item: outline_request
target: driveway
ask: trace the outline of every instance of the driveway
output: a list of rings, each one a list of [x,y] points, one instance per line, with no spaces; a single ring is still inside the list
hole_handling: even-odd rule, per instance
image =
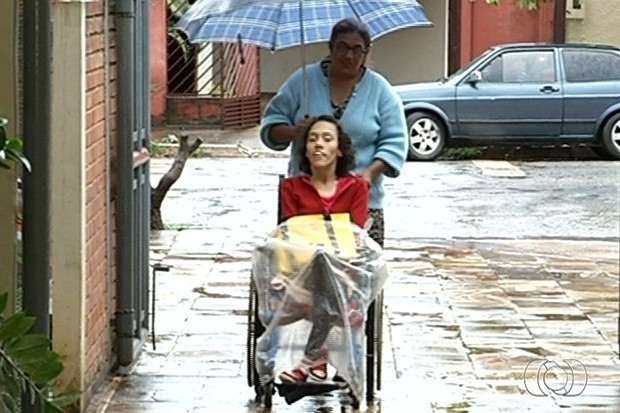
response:
[[[444,162],[428,164],[408,163],[402,177],[388,183],[386,252],[392,272],[385,291],[383,387],[374,406],[362,406],[363,412],[618,412],[620,408],[620,361],[618,351],[618,163],[596,162],[513,164],[502,163]],[[251,250],[274,225],[277,174],[284,170],[284,159],[192,159],[164,203],[163,216],[171,230],[152,233],[152,261],[173,265],[172,271],[157,275],[156,350],[147,343],[137,364],[124,375],[115,376],[97,395],[90,412],[260,412],[246,383],[245,342]],[[310,397],[289,407],[275,396],[273,411],[322,412],[339,411],[338,397]],[[547,361],[557,363],[553,373],[545,376],[537,370]],[[154,182],[170,161],[153,162]],[[566,379],[573,379],[573,388],[566,387]]]

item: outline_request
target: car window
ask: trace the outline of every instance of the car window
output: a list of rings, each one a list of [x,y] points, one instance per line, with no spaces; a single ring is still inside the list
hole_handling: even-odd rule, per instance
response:
[[[485,66],[481,71],[483,82],[500,83],[522,83],[555,81],[556,77],[553,51],[518,51],[504,53],[494,59]]]
[[[489,49],[488,49],[476,58],[460,68],[455,72],[448,77],[447,79],[451,79],[460,75],[464,72],[466,71],[473,66],[477,65],[479,61],[480,61],[486,58],[486,56],[494,50],[495,49],[491,48]]]
[[[565,74],[567,82],[586,82],[616,80],[620,80],[620,55],[612,52],[574,49],[566,49],[562,53]]]

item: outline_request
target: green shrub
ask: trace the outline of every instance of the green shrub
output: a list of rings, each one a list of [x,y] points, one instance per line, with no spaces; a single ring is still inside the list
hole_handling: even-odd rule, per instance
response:
[[[10,168],[10,162],[21,164],[26,170],[30,171],[31,169],[30,163],[26,157],[22,153],[22,141],[17,138],[8,139],[5,126],[8,124],[8,120],[4,118],[0,118],[0,168],[6,169]]]
[[[62,407],[71,404],[79,398],[79,393],[73,391],[57,394],[53,392],[54,381],[64,369],[59,355],[50,349],[50,340],[44,335],[28,333],[36,320],[20,311],[6,319],[1,315],[5,310],[8,298],[8,293],[0,294],[0,394],[2,411],[17,412],[19,402],[23,393],[29,395],[33,404],[37,399],[42,403],[45,413],[63,413]]]
[[[63,369],[63,365],[58,354],[51,350],[51,343],[47,336],[29,333],[36,319],[20,311],[7,318],[3,316],[8,300],[8,293],[2,293],[0,297],[0,412],[19,412],[23,395],[30,397],[30,403],[40,402],[45,413],[63,413],[62,408],[79,400],[79,392],[71,391],[56,394],[53,389],[55,379],[59,376]],[[22,141],[17,138],[8,139],[6,131],[7,120],[0,117],[0,170],[10,168],[10,163],[20,164],[28,171],[32,170],[29,161],[22,153]],[[0,235],[4,235],[0,229]]]

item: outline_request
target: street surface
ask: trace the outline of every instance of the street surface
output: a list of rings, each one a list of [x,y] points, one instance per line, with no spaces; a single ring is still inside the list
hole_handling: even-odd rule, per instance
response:
[[[392,273],[385,289],[383,387],[374,406],[362,405],[362,412],[620,412],[620,357],[618,353],[619,214],[619,162],[510,163],[506,162],[463,162],[408,163],[402,177],[388,182],[386,252]],[[246,385],[245,338],[252,247],[275,225],[277,174],[285,171],[286,159],[240,158],[232,159],[192,159],[162,205],[163,219],[170,230],[152,233],[152,261],[173,265],[171,272],[157,275],[157,350],[146,344],[140,359],[128,375],[115,377],[97,396],[92,412],[262,412],[253,400],[254,391]],[[289,407],[275,395],[273,412],[339,412],[338,396],[309,397]],[[153,185],[166,170],[171,160],[153,160]],[[536,374],[544,360],[558,362],[554,375]],[[562,361],[568,359],[575,369],[571,372]],[[569,391],[565,381],[572,379],[575,388]]]
[[[386,226],[390,239],[523,238],[601,239],[613,240],[620,238],[619,205],[620,162],[537,162],[521,164],[518,168],[506,162],[487,161],[465,162],[407,163],[402,175],[396,179],[387,179]],[[162,206],[164,222],[174,228],[207,229],[217,227],[252,231],[263,235],[274,225],[278,173],[286,173],[286,159],[233,158],[229,159],[190,159],[186,170],[167,197]],[[166,170],[170,160],[155,160],[152,169],[153,185]]]

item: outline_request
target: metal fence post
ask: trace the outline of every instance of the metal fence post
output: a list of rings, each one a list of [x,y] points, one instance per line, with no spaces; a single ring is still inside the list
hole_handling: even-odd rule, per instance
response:
[[[24,175],[23,246],[23,310],[36,318],[32,331],[49,337],[51,333],[49,308],[50,288],[49,248],[50,234],[50,203],[49,182],[51,126],[51,2],[48,0],[24,1],[23,8],[24,110],[24,151],[33,165],[32,172]],[[43,408],[40,402],[30,403],[30,396],[25,393],[22,399],[22,413],[42,412]]]
[[[117,194],[116,216],[118,272],[117,277],[117,309],[115,318],[118,362],[122,366],[126,366],[132,363],[134,357],[135,313],[133,279],[135,269],[133,265],[134,232],[132,218],[133,206],[133,157],[135,122],[135,110],[134,57],[135,49],[134,38],[135,0],[115,0],[115,11],[117,26],[117,55],[118,77],[117,81],[118,111],[118,141]]]

